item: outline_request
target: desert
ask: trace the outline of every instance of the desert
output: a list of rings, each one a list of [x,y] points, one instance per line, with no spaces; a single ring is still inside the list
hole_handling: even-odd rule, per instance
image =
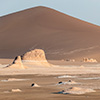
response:
[[[96,62],[97,63],[85,62],[71,62],[59,60],[60,61],[50,60],[50,61],[46,59],[45,52],[41,49],[35,49],[17,57],[14,58],[16,59],[8,59],[8,62],[4,64],[4,61],[0,66],[0,90],[1,100],[5,100],[6,98],[9,100],[13,99],[20,100],[25,99],[23,100],[34,99],[40,100],[42,99],[46,100],[47,99],[51,100],[53,99],[58,100],[62,100],[62,99],[66,100],[66,98],[69,100],[75,100],[75,98],[79,100],[81,99],[84,100],[84,99],[87,100],[89,99],[94,100],[95,97],[98,100],[99,100],[100,84],[100,68],[99,66],[100,64]],[[16,98],[17,96],[21,98]]]
[[[25,10],[4,16],[0,18],[0,100],[34,100],[32,99],[39,100],[68,100],[92,100],[97,99],[95,100],[100,100],[100,56],[99,58],[100,52],[100,26],[94,25],[90,23],[86,22],[70,16],[57,11],[53,9],[42,6],[38,6],[30,9]]]

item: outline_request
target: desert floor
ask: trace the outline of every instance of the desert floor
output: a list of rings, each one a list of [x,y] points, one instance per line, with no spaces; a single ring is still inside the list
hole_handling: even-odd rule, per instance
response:
[[[71,78],[63,79],[59,79],[55,77],[57,76],[48,76],[32,75],[18,75],[10,76],[6,75],[8,76],[0,76],[0,80],[3,80],[9,78],[15,78],[26,79],[30,79],[31,80],[21,81],[14,82],[16,81],[8,82],[0,82],[0,100],[34,100],[32,99],[37,100],[67,100],[65,99],[70,100],[90,100],[88,99],[92,100],[97,99],[95,100],[100,100],[100,90],[96,89],[96,92],[92,93],[83,94],[83,95],[65,94],[67,95],[63,94],[60,94],[56,93],[64,89],[66,87],[62,85],[55,85],[60,81],[66,81]],[[90,87],[97,88],[99,87],[100,89],[100,80],[96,79],[98,80],[84,80],[75,78],[74,80],[72,77],[72,80],[82,83],[84,84],[81,86]],[[17,88],[22,90],[22,92],[14,93],[10,92],[8,93],[5,91],[8,91],[12,89],[17,89]],[[99,77],[100,75],[83,75],[79,74],[81,75],[77,75],[75,76],[82,77]],[[34,82],[35,82],[41,87],[31,87],[31,84]],[[75,86],[73,85],[67,85],[66,89],[68,87]],[[75,85],[79,87],[82,85]]]
[[[100,100],[100,70],[99,63],[97,64],[88,64],[78,63],[73,66],[75,64],[70,64],[66,65],[66,63],[58,63],[53,61],[52,63],[60,66],[48,67],[49,68],[41,67],[36,67],[32,68],[31,69],[32,65],[27,65],[31,67],[28,69],[21,70],[9,69],[4,69],[0,68],[0,100],[38,100],[90,100],[88,99],[92,100],[97,99],[95,100]],[[70,88],[71,87],[77,87],[90,88],[95,90],[97,92],[83,94],[79,95],[73,94],[59,94],[58,92],[62,91],[62,90]],[[59,85],[57,84],[59,81],[66,82],[70,79],[76,82],[78,84],[71,84]],[[10,79],[8,78],[20,79],[24,79],[26,80],[12,81],[5,81],[6,79]],[[11,92],[12,89],[19,89],[22,91],[20,92]],[[39,85],[39,87],[31,87],[32,82],[33,83],[35,83]],[[78,67],[75,66],[77,65]]]

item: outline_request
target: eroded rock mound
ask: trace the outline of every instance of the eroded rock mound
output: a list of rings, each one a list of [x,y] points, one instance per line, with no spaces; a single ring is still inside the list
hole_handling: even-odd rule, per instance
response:
[[[44,60],[45,61],[46,60],[45,53],[42,49],[37,49],[30,51],[26,53],[22,56],[22,60],[35,60],[39,61]]]
[[[12,64],[22,64],[21,58],[22,57],[19,56],[15,57],[15,58]]]
[[[66,81],[68,82],[61,82],[63,81],[58,82],[57,86],[58,85],[62,85],[69,84],[79,84],[77,82],[70,80]]]
[[[19,89],[12,89],[11,92],[21,92],[21,90]]]
[[[26,68],[23,64],[21,60],[21,58],[21,57],[19,56],[15,57],[14,61],[13,62],[13,63],[6,67],[8,68],[12,68],[21,69],[25,69]]]
[[[36,50],[32,50],[28,52],[23,55],[22,56],[23,63],[28,63],[29,65],[29,63],[33,64],[37,66],[50,66],[52,65],[48,63],[46,59],[45,52],[41,49],[34,49]]]
[[[92,58],[83,58],[83,62],[97,62],[97,60]]]
[[[41,87],[35,83],[33,83],[32,82],[31,87]]]
[[[69,79],[67,83],[70,84],[77,84],[77,82],[70,80]]]
[[[72,87],[66,90],[62,90],[62,93],[65,94],[83,94],[91,92],[95,92],[95,90],[86,88],[74,87]]]

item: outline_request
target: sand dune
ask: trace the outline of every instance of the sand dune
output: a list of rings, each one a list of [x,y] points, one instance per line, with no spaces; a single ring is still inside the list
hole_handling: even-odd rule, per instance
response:
[[[0,20],[0,58],[14,58],[17,54],[17,56],[22,54],[32,49],[38,48],[41,49],[45,50],[47,57],[47,59],[72,59],[79,60],[84,58],[82,57],[92,58],[98,60],[96,61],[100,61],[100,56],[99,58],[100,50],[100,38],[99,40],[100,34],[100,26],[97,26],[80,20],[64,14],[49,8],[43,7],[36,7],[34,8],[33,8],[22,11],[5,16],[1,17]]]

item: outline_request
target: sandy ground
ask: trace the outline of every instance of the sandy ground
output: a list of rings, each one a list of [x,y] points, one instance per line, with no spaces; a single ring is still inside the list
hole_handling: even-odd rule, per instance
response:
[[[7,100],[5,99],[10,100],[34,100],[32,99],[37,100],[67,100],[65,99],[70,100],[95,100],[93,99],[99,100],[100,98],[100,90],[96,90],[96,92],[92,93],[82,94],[84,95],[79,95],[65,94],[67,95],[61,94],[56,93],[64,89],[75,85],[68,85],[66,87],[62,85],[55,85],[60,81],[66,81],[70,78],[64,79],[60,79],[56,77],[58,76],[48,76],[32,75],[20,75],[8,76],[10,75],[4,76],[5,75],[1,76],[0,75],[0,80],[3,80],[9,78],[16,78],[31,79],[26,81],[10,82],[0,82],[0,100]],[[76,85],[78,87],[83,86],[88,87],[92,86],[92,84],[96,86],[93,86],[93,88],[98,85],[99,85],[100,88],[100,80],[84,80],[76,78],[72,79],[73,80],[81,83],[80,85]],[[20,89],[23,91],[21,92],[15,93],[9,92],[11,93],[7,93],[4,91],[8,91],[12,89]],[[100,78],[100,75],[94,74],[96,75],[92,75],[88,74],[89,75],[77,75],[77,77],[92,77],[96,76],[95,77],[99,76]],[[39,87],[34,87],[36,88],[31,87],[31,85],[34,81],[35,82],[39,85],[41,86]]]
[[[100,27],[77,19],[59,12],[49,8],[43,7],[36,7],[31,9],[30,9],[19,12],[5,16],[0,18],[1,23],[0,24],[0,57],[5,58],[14,58],[17,54],[17,56],[23,54],[29,50],[31,50],[35,48],[41,48],[45,50],[47,57],[47,59],[64,59],[66,60],[75,59],[75,61],[82,61],[83,57],[94,58],[99,62],[100,62],[100,56],[99,58],[100,52],[100,38],[99,40],[100,34]],[[39,66],[35,66],[32,64],[25,64],[23,65],[28,66],[28,69],[17,69],[3,68],[8,65],[6,64],[11,64],[13,60],[11,59],[0,59],[0,100],[67,100],[96,100],[100,100],[100,65],[99,63],[89,63],[75,62],[53,61],[49,61],[50,63],[56,65],[51,67]],[[96,92],[92,93],[87,93],[83,95],[77,95],[65,94],[67,95],[62,94],[58,94],[58,92],[71,87],[75,87],[90,88],[96,90]],[[69,80],[70,79],[75,82],[79,84],[75,84],[57,85],[57,84],[60,80],[65,82]],[[34,88],[30,86],[33,82],[37,83],[40,87]],[[12,88],[14,91],[19,90],[22,92],[11,92]],[[11,82],[6,80],[10,78],[14,78]],[[64,76],[69,75],[66,78],[61,78],[63,74]],[[74,77],[68,77],[70,76],[76,76]],[[18,80],[16,82],[16,79],[20,79]],[[6,40],[6,42],[2,41]],[[60,78],[56,77],[60,76]],[[28,40],[30,41],[25,41]]]
[[[54,64],[57,66],[48,67],[34,66],[31,64],[24,64],[26,65],[30,68],[26,69],[22,69],[20,70],[18,69],[8,69],[2,68],[8,63],[4,63],[0,62],[4,65],[0,65],[1,66],[3,66],[0,69],[0,100],[33,100],[31,99],[40,100],[79,100],[95,100],[93,99],[99,100],[100,98],[100,70],[99,63],[91,63],[93,64],[85,63],[69,63],[64,62],[64,63],[57,61],[48,61]],[[73,94],[59,94],[58,92],[62,91],[62,90],[70,88],[71,87],[77,87],[94,89],[97,92],[83,94],[79,95]],[[73,81],[74,81],[78,84],[69,84],[57,85],[59,81],[66,82],[71,79]],[[31,87],[32,82],[33,83],[35,83],[39,85],[41,87]],[[13,89],[19,89],[22,91],[20,92],[9,92]],[[9,81],[3,81],[1,80],[6,80],[10,78],[10,79],[12,78],[15,80]],[[14,79],[19,79],[19,81],[14,81],[16,80]],[[11,61],[10,59],[8,62]],[[23,79],[25,81],[22,81]],[[20,80],[21,78],[22,80]],[[60,63],[57,63],[58,62]]]
[[[13,59],[0,59],[0,64],[11,64],[13,61]]]
[[[1,66],[0,71],[0,75],[12,75],[27,74],[33,74],[48,75],[57,75],[72,74],[100,74],[100,66],[99,68],[100,64],[99,63],[97,64],[98,63],[92,64],[85,64],[81,63],[77,65],[72,64],[68,65],[59,65],[57,64],[50,67],[47,67],[43,66],[45,67],[41,66],[35,66],[32,64],[23,64],[29,68],[27,69],[17,69],[3,68],[1,68],[7,65],[0,65]]]

